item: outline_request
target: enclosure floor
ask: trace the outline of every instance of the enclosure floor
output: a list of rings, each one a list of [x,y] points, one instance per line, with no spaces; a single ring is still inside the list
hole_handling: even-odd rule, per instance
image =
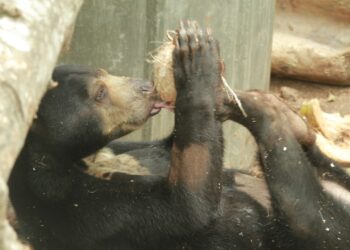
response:
[[[302,103],[306,100],[316,98],[320,100],[321,105],[322,109],[326,112],[335,113],[339,112],[343,115],[350,114],[350,87],[335,86],[302,81],[272,77],[271,82],[270,89],[274,92],[280,96],[291,106],[296,109],[299,109]]]

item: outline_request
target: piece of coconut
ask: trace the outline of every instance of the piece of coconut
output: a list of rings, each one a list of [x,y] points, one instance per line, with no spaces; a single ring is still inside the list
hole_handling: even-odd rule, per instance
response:
[[[175,87],[174,74],[172,64],[172,54],[175,47],[172,41],[166,42],[151,54],[152,59],[150,61],[153,65],[153,80],[155,89],[159,97],[164,101],[170,104],[174,105],[176,98],[176,91]]]
[[[169,105],[175,106],[176,96],[176,91],[175,84],[173,67],[172,63],[173,63],[172,57],[175,46],[173,42],[173,37],[167,35],[170,41],[164,42],[161,46],[151,53],[151,60],[147,60],[153,64],[153,80],[155,89],[160,99],[167,103]],[[244,116],[247,117],[247,115],[238,97],[229,85],[223,75],[223,72],[221,72],[222,84],[224,90],[227,94],[230,101],[238,106]],[[224,64],[222,61],[222,68],[224,68]]]
[[[342,116],[338,113],[329,113],[323,112],[317,99],[313,99],[309,101],[304,103],[301,108],[301,114],[306,118],[308,122],[311,126],[316,132],[316,143],[322,152],[327,156],[344,167],[350,168],[350,115]]]

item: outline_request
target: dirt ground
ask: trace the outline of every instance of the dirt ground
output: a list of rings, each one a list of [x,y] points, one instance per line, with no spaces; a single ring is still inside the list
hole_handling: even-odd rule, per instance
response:
[[[315,83],[297,80],[288,79],[276,77],[272,77],[271,82],[270,89],[281,97],[290,105],[295,109],[299,110],[301,105],[305,100],[309,100],[315,98],[319,99],[321,104],[322,109],[326,112],[333,113],[339,113],[343,115],[350,114],[350,87],[336,86]]]

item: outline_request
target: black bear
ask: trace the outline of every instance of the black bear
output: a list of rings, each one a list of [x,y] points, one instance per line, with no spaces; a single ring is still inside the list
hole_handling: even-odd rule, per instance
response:
[[[32,126],[9,179],[10,197],[16,212],[20,227],[20,235],[37,250],[101,250],[124,249],[253,249],[263,247],[266,213],[260,205],[248,196],[230,186],[221,186],[223,144],[221,121],[216,112],[219,107],[220,71],[218,44],[212,37],[194,25],[180,29],[177,33],[173,58],[177,96],[175,111],[175,129],[172,137],[164,141],[163,147],[170,152],[170,169],[166,176],[120,172],[98,178],[88,174],[90,165],[83,159],[113,140],[139,127],[152,115],[159,111],[159,106],[153,98],[152,85],[146,82],[112,76],[101,70],[92,70],[75,66],[60,66],[55,69],[52,79],[59,83],[57,87],[48,91],[41,102],[37,117]],[[146,146],[140,143],[136,148]],[[222,187],[225,193],[221,197]]]

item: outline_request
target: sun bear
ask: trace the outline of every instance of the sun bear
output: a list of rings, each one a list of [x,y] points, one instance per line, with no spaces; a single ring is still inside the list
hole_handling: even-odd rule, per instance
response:
[[[178,31],[175,46],[173,63],[177,93],[175,112],[175,127],[172,137],[167,140],[170,154],[170,168],[166,176],[133,174],[121,172],[115,173],[109,178],[97,178],[85,172],[89,167],[84,158],[114,140],[138,128],[152,115],[156,114],[161,109],[154,97],[152,83],[145,81],[115,77],[102,70],[92,70],[77,66],[58,66],[53,73],[53,80],[58,82],[58,86],[48,91],[41,102],[37,116],[29,132],[24,146],[9,179],[10,197],[16,212],[20,227],[20,234],[37,250],[172,249],[244,249],[255,248],[263,244],[262,233],[265,215],[263,208],[248,196],[234,189],[227,188],[225,198],[221,198],[222,187],[221,182],[223,143],[221,121],[215,112],[220,81],[220,70],[218,45],[211,35],[192,25]]]
[[[140,127],[149,117],[158,113],[162,106],[155,96],[151,82],[113,76],[104,71],[69,65],[56,67],[52,78],[59,83],[57,87],[48,91],[41,102],[37,117],[30,130],[23,148],[9,179],[10,197],[16,211],[20,227],[20,235],[37,250],[179,249],[347,249],[349,244],[350,207],[343,201],[335,198],[325,191],[319,181],[320,177],[327,177],[350,190],[350,178],[329,159],[320,153],[314,142],[314,135],[301,118],[290,110],[284,103],[272,95],[255,91],[251,92],[237,92],[246,115],[222,92],[219,47],[216,40],[195,25],[189,24],[180,28],[174,41],[173,64],[177,95],[175,109],[175,127],[171,136],[160,141],[135,143],[120,142],[116,139]],[[250,196],[238,190],[229,172],[222,169],[223,141],[221,123],[225,120],[233,120],[248,128],[255,138],[259,147],[259,159],[262,165],[271,200],[271,213]],[[102,160],[86,159],[102,148]]]

